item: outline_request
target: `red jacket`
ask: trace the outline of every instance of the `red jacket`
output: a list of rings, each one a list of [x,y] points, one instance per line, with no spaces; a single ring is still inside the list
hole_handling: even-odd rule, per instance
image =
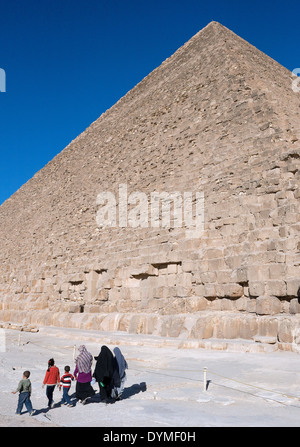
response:
[[[43,383],[45,386],[45,384],[50,385],[55,385],[60,382],[60,375],[58,367],[54,366],[50,367],[50,369],[49,371],[47,370]]]

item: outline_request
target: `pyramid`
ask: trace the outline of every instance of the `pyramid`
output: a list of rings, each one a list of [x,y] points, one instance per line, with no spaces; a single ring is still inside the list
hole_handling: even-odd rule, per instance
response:
[[[292,90],[293,74],[218,22],[211,22],[102,115],[0,207],[1,272],[0,277],[0,320],[5,324],[68,327],[175,337],[202,346],[215,340],[239,340],[276,349],[298,350],[300,341],[300,306],[298,296],[300,283],[299,198],[300,134],[299,130],[300,96]],[[154,212],[153,195],[163,193],[169,200],[169,220],[164,221],[163,211]],[[183,220],[183,202],[190,214]],[[195,224],[199,215],[202,220],[199,226]]]

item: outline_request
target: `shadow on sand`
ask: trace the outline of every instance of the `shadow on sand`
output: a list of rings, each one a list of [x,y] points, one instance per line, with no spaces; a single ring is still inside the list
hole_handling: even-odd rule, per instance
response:
[[[133,396],[141,392],[145,392],[147,389],[146,382],[142,382],[139,384],[134,384],[129,387],[125,388],[119,400],[123,400],[128,399]],[[100,394],[96,392],[94,396],[90,397],[86,402],[85,405],[89,405],[87,404],[92,403],[98,402],[101,403],[114,403],[118,400],[112,398],[107,401],[103,402],[100,397]],[[34,416],[42,414],[50,420],[52,420],[46,414],[53,408],[46,407],[36,410],[35,411]],[[71,396],[70,394],[71,404],[74,406],[78,404],[78,400],[76,398],[76,393],[74,392]],[[64,406],[59,402],[54,405],[53,409]]]
[[[97,393],[92,397],[88,399],[85,405],[96,402],[108,403],[112,404],[118,401],[127,399],[141,392],[145,392],[147,389],[146,383],[144,382],[139,383],[141,384],[134,384],[129,387],[125,388],[122,394],[119,399],[110,398],[104,401],[101,400],[100,395],[101,394]]]

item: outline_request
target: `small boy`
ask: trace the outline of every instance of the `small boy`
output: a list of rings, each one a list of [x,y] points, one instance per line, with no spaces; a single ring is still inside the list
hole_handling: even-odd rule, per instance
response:
[[[19,396],[17,409],[16,412],[17,415],[21,415],[22,410],[24,404],[31,417],[34,413],[34,412],[30,398],[31,394],[31,381],[29,380],[30,372],[31,371],[24,371],[23,374],[23,378],[19,383],[17,389],[11,393],[15,394],[19,391]]]
[[[70,366],[65,366],[64,370],[65,374],[61,376],[60,385],[59,384],[59,389],[60,391],[62,386],[63,388],[63,394],[61,403],[67,405],[68,407],[72,407],[71,400],[70,401],[69,391],[71,386],[71,382],[74,380],[74,376],[70,373]]]

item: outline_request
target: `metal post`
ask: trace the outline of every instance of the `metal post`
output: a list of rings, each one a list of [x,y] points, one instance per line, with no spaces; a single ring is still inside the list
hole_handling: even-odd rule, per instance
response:
[[[77,345],[74,345],[73,348],[73,361],[75,361],[76,346]]]
[[[204,367],[203,370],[203,391],[206,392],[207,388],[207,367]]]

